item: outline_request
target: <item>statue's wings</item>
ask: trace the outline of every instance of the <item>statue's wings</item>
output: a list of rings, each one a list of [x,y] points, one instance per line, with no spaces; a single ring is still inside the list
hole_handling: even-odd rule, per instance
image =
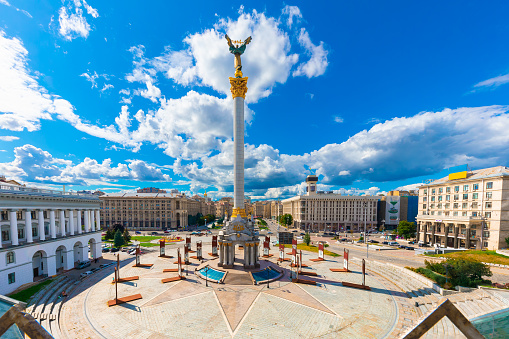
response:
[[[250,37],[249,37],[244,41],[244,45],[246,45],[250,43],[252,39],[251,35]]]
[[[232,47],[233,45],[232,41],[231,40],[227,34],[226,33],[225,38],[227,41],[229,46]]]

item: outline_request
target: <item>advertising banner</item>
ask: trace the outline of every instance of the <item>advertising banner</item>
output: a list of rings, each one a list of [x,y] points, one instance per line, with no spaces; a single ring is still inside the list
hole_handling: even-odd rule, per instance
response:
[[[268,241],[265,241],[264,244],[264,254],[262,255],[266,256],[269,256],[269,246],[270,246]]]
[[[349,251],[348,249],[344,249],[344,269],[347,270],[348,270]]]
[[[191,238],[192,237],[188,236],[186,238],[186,247],[189,253],[191,250]]]
[[[164,257],[165,255],[165,242],[164,240],[160,240],[159,242],[160,248],[160,257]]]
[[[216,236],[215,234],[212,238],[212,254],[213,256],[217,256],[218,250],[217,234]]]
[[[324,259],[324,244],[323,242],[319,242],[319,259]]]
[[[202,241],[198,241],[197,244],[197,259],[200,260],[202,259]]]
[[[189,262],[189,248],[186,243],[186,245],[184,247],[184,261],[187,265]],[[190,246],[190,243],[189,244]]]
[[[136,249],[136,265],[140,265],[140,248],[138,244],[138,247]]]
[[[178,263],[178,275],[181,276],[182,276],[182,266],[181,257],[180,248],[177,248],[178,256],[178,260],[177,265]]]
[[[284,259],[284,248],[285,248],[283,244],[280,244],[279,247],[279,259],[283,261]]]
[[[292,260],[293,264],[296,264],[297,258],[297,241],[298,240],[294,239],[292,241]]]
[[[388,225],[397,225],[399,224],[400,216],[400,197],[398,196],[387,196],[386,199],[386,213],[385,224]]]

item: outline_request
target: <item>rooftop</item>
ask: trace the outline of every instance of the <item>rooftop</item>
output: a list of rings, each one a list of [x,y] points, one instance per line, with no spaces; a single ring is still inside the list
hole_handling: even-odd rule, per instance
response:
[[[429,183],[422,186],[428,186],[441,184],[448,183],[452,183],[464,180],[476,180],[486,178],[496,177],[503,176],[509,176],[509,168],[504,166],[497,166],[495,167],[476,170],[471,171],[467,173],[467,178],[454,180],[449,180],[449,176],[444,177],[433,181]]]
[[[2,182],[0,185],[0,194],[16,195],[41,196],[53,197],[72,198],[77,199],[98,200],[98,197],[95,195],[87,193],[81,193],[70,191],[66,192],[62,191],[45,189],[21,186]]]

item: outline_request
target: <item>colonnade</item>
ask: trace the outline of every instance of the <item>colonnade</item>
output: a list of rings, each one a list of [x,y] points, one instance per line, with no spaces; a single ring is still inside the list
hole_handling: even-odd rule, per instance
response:
[[[49,219],[49,238],[54,239],[61,237],[71,236],[78,234],[93,232],[100,229],[100,209],[56,209],[34,209],[37,213],[37,233],[38,241],[42,241],[46,240],[45,221]],[[20,239],[18,233],[21,228],[17,227],[20,220],[24,223],[24,233],[21,234],[27,243],[34,243],[34,237],[32,231],[33,226],[32,215],[32,209],[8,209],[9,229],[9,240],[3,238],[3,232],[0,232],[0,248],[2,248],[4,242],[10,241],[12,246],[16,246],[20,244]],[[17,218],[19,210],[21,210],[23,219],[19,220]],[[44,211],[48,211],[49,218],[44,219]],[[56,224],[57,220],[59,224],[59,231],[57,235],[57,228]],[[84,218],[84,222],[82,225],[82,214]],[[2,225],[2,220],[0,220],[0,230]],[[67,211],[67,219],[65,216]]]
[[[463,239],[465,243],[465,248],[469,249],[472,244],[472,225],[468,223],[464,224],[450,223],[442,223],[418,222],[417,225],[416,240],[421,242],[428,243],[433,246],[437,243],[439,243],[449,248],[449,238],[453,238],[453,242],[452,247],[456,248],[460,248],[460,243]],[[460,233],[461,225],[465,225],[465,234]],[[437,236],[440,238],[439,241],[436,241]],[[441,230],[437,230],[439,226]],[[479,232],[483,232],[482,228]]]

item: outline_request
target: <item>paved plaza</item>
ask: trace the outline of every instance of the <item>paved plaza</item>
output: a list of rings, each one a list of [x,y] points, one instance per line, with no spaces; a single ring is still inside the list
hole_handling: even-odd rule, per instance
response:
[[[107,307],[107,301],[115,298],[114,272],[112,267],[97,273],[83,281],[63,306],[60,317],[61,334],[68,338],[174,338],[179,337],[208,338],[281,337],[286,336],[306,338],[373,338],[396,337],[404,327],[404,323],[416,320],[415,312],[395,286],[377,275],[367,274],[365,283],[371,287],[370,291],[341,286],[341,280],[361,284],[360,266],[350,264],[352,273],[332,273],[329,268],[342,267],[343,261],[342,257],[312,264],[309,259],[318,257],[316,253],[303,253],[303,262],[311,266],[305,270],[316,272],[319,276],[306,278],[317,282],[316,286],[291,283],[289,262],[285,262],[280,267],[284,273],[282,278],[267,285],[241,285],[208,283],[208,288],[204,280],[194,274],[194,270],[202,263],[191,259],[185,280],[163,284],[160,279],[177,276],[177,273],[163,273],[163,269],[176,267],[175,258],[159,258],[158,253],[152,252],[141,256],[141,263],[154,265],[149,268],[133,268],[134,258],[121,254],[127,259],[121,262],[120,277],[139,276],[138,280],[118,284],[119,297],[140,293],[144,298],[117,306]],[[176,248],[166,251],[176,257]],[[217,259],[207,257],[212,267]],[[241,257],[241,250],[237,250],[237,257]],[[271,265],[277,265],[273,256]]]

